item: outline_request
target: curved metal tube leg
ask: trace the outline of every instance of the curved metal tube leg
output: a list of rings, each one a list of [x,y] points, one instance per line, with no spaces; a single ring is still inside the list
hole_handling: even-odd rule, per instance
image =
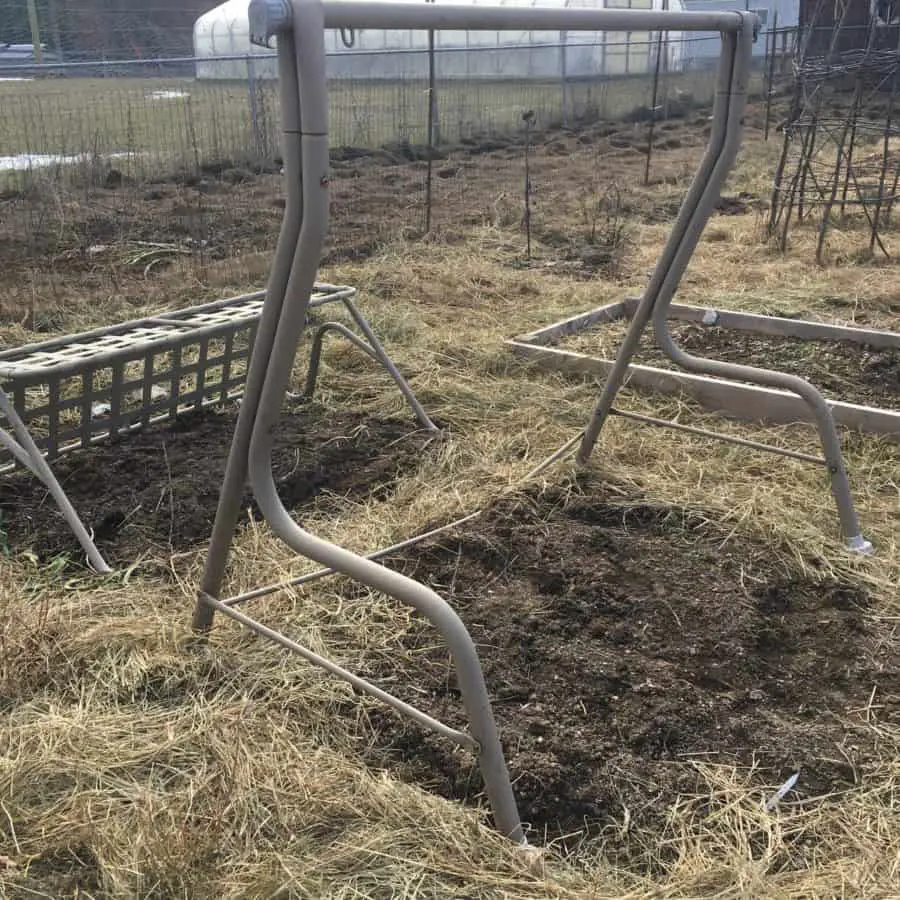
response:
[[[400,372],[387,354],[364,318],[355,308],[348,298],[344,302],[367,337],[369,342],[362,339],[343,324],[336,322],[327,322],[318,327],[314,335],[311,348],[308,372],[302,395],[306,400],[313,397],[321,360],[322,347],[325,335],[330,331],[339,333],[386,369],[397,385],[421,425],[430,432],[437,433],[439,430],[430,419]]]
[[[387,354],[365,317],[359,312],[352,300],[348,297],[342,301],[357,325],[365,336],[380,362],[387,370],[395,382],[420,423],[426,429],[434,433],[438,433],[440,429],[432,422],[399,370]]]
[[[708,212],[704,216],[704,207],[711,209],[716,197],[707,194],[684,241],[679,246],[677,255],[660,288],[659,297],[652,314],[654,332],[659,346],[673,362],[688,371],[738,380],[787,390],[799,395],[811,408],[818,428],[831,481],[832,492],[837,503],[842,533],[850,549],[863,553],[871,552],[872,546],[861,534],[836,426],[827,402],[818,390],[801,378],[789,374],[692,356],[677,346],[671,336],[668,324],[668,310],[681,276],[694,250]],[[747,73],[744,54],[738,52],[735,77],[737,101],[728,112],[728,129],[738,133],[743,112]],[[725,147],[725,156],[720,164],[730,168],[737,149],[736,141]],[[749,51],[749,38],[745,33],[741,38]]]
[[[302,129],[300,170],[293,170],[302,186],[302,213],[293,261],[279,253],[271,281],[286,285],[282,300],[273,291],[271,319],[278,319],[273,340],[257,344],[253,356],[264,376],[259,396],[245,394],[244,404],[249,408],[244,421],[251,428],[247,470],[235,463],[235,472],[249,471],[250,481],[261,512],[278,535],[297,552],[414,607],[433,622],[447,642],[454,660],[464,704],[478,749],[486,790],[497,828],[515,840],[525,840],[476,649],[460,618],[440,597],[424,585],[309,534],[294,523],[278,497],[271,466],[272,433],[290,377],[297,346],[302,335],[328,221],[328,179],[327,94],[325,85],[324,20],[321,4],[312,0],[293,0],[292,40],[287,32],[279,32],[279,58],[294,58],[300,95],[294,114],[299,109]],[[217,517],[220,537],[227,525],[229,537],[234,524],[223,496]],[[205,580],[211,584],[224,566],[224,556],[213,565],[209,560]],[[206,608],[213,609],[218,583],[197,598]],[[232,457],[242,449],[236,433]]]
[[[334,322],[326,322],[317,328],[314,334],[310,354],[310,358],[307,375],[302,393],[302,397],[307,400],[311,400],[313,396],[320,366],[323,343],[325,335],[330,331],[338,332],[371,358],[378,360],[375,352],[367,343],[356,335],[342,323]]]
[[[667,319],[669,306],[737,151],[745,97],[751,36],[745,27],[744,33],[728,38],[735,41],[733,69],[729,82],[727,111],[721,120],[717,112],[710,140],[711,148],[721,136],[721,147],[710,178],[702,192],[683,232],[676,239],[677,226],[620,350],[579,450],[578,461],[583,463],[587,460],[605,420],[608,416],[646,323],[646,313],[650,314],[658,343],[669,358],[686,370],[785,389],[798,394],[810,405],[817,423],[840,517],[842,532],[851,550],[864,553],[872,551],[871,544],[861,535],[836,427],[827,402],[813,386],[801,379],[790,375],[691,356],[676,346],[669,332]],[[719,121],[725,122],[724,131],[720,132]],[[719,76],[724,79],[724,63]],[[683,210],[689,205],[686,199]]]
[[[284,34],[278,40],[287,46],[278,55],[282,126],[282,140],[285,174],[286,204],[264,303],[248,368],[246,382],[218,504],[206,562],[193,614],[192,625],[195,631],[204,632],[211,628],[216,610],[202,599],[202,593],[218,598],[247,480],[247,458],[259,400],[280,315],[302,219],[299,101],[299,88],[291,34]]]
[[[271,464],[272,430],[278,418],[281,402],[288,385],[295,355],[303,330],[326,231],[329,211],[328,184],[327,92],[325,87],[324,22],[321,3],[295,1],[293,29],[301,92],[303,215],[297,246],[250,443],[249,474],[255,497],[268,524],[295,551],[413,607],[427,617],[444,636],[452,654],[466,711],[479,749],[479,761],[497,828],[517,841],[524,837],[500,741],[475,647],[463,623],[448,604],[426,586],[308,533],[293,521],[278,496]]]
[[[0,409],[15,432],[17,441],[0,428],[0,439],[11,451],[16,458],[30,469],[33,474],[46,486],[85,553],[92,568],[99,573],[106,574],[113,571],[101,555],[94,542],[53,473],[51,468],[4,391],[0,388]]]
[[[504,834],[516,841],[523,842],[524,836],[498,731],[488,696],[480,661],[472,639],[459,617],[445,601],[425,585],[314,536],[295,523],[280,503],[271,470],[271,458],[265,445],[267,438],[263,435],[262,442],[251,449],[251,477],[257,501],[270,526],[291,548],[318,563],[414,608],[431,622],[446,641],[452,657],[463,702],[474,738],[478,745],[478,759],[496,826]]]
[[[813,413],[819,433],[835,499],[838,509],[842,533],[850,550],[862,553],[871,552],[872,546],[861,533],[842,452],[839,435],[828,403],[815,387],[800,377],[781,372],[698,357],[688,354],[676,345],[670,333],[665,309],[661,308],[655,312],[653,322],[656,339],[663,352],[674,362],[688,371],[743,381],[793,392],[805,400]]]
[[[643,333],[657,305],[665,302],[663,290],[667,277],[674,276],[670,283],[673,295],[690,255],[690,250],[685,254],[683,250],[692,231],[696,234],[695,243],[710,214],[737,152],[740,135],[740,117],[744,102],[741,75],[745,75],[752,46],[752,31],[749,23],[744,30],[751,30],[749,42],[740,41],[737,34],[723,35],[723,53],[719,60],[716,94],[709,142],[696,176],[683,202],[670,236],[653,272],[651,279],[624,338],[582,439],[576,458],[577,464],[584,465],[589,458],[624,380]]]

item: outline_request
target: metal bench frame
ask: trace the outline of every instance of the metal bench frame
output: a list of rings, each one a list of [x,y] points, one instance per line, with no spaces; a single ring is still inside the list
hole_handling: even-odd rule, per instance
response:
[[[720,378],[726,364],[719,362],[719,377],[628,362],[624,383],[632,388],[689,396],[706,408],[732,418],[771,424],[813,423],[822,435],[822,409],[782,380],[777,390],[758,380],[756,384],[737,383]],[[610,378],[615,361],[555,346],[560,340],[609,322],[632,318],[642,302],[634,298],[599,307],[505,341],[512,352],[545,370]],[[666,327],[670,321],[688,321],[753,333],[816,340],[848,341],[881,348],[900,349],[900,333],[883,330],[863,329],[672,303],[668,308]],[[826,467],[833,480],[841,474],[832,467],[835,450],[831,447],[831,457],[813,454],[610,406],[605,415],[617,416],[645,425],[660,427]],[[900,439],[900,411],[825,399],[833,425],[839,425]],[[864,555],[872,552],[872,544],[858,533],[850,495],[835,491],[840,521],[848,550]],[[560,459],[584,439],[582,432],[552,458]],[[822,443],[828,449],[828,425]]]
[[[497,829],[514,840],[524,842],[524,834],[478,656],[470,635],[453,609],[431,589],[374,561],[316,537],[294,522],[277,495],[272,468],[272,433],[291,374],[291,362],[303,332],[309,300],[328,224],[328,122],[324,43],[324,28],[418,29],[425,30],[695,31],[720,33],[722,45],[710,143],[632,329],[638,338],[659,298],[665,309],[738,151],[752,46],[760,22],[756,16],[741,12],[695,12],[351,2],[320,2],[316,0],[252,0],[249,11],[251,41],[264,46],[277,36],[286,198],[285,213],[216,517],[210,548],[194,611],[193,626],[200,634],[209,631],[217,611],[323,668],[450,739],[475,750]],[[244,483],[248,475],[258,506],[274,532],[293,550],[325,567],[304,581],[336,572],[409,605],[430,620],[445,638],[452,655],[471,734],[452,729],[235,608],[238,604],[270,591],[253,591],[223,600],[220,594]],[[597,424],[592,422],[590,444]]]
[[[260,291],[0,352],[0,409],[14,433],[0,428],[0,473],[24,466],[45,484],[85,552],[92,567],[103,574],[111,571],[54,475],[49,463],[60,455],[173,419],[182,414],[235,400],[243,394],[247,364],[255,341],[266,294]],[[341,334],[388,370],[423,428],[437,430],[353,300],[357,292],[353,287],[320,283],[314,286],[308,308],[315,309],[340,301],[364,336],[364,340],[340,322],[325,322],[315,330],[304,396],[311,397],[319,368],[323,339],[329,331]]]

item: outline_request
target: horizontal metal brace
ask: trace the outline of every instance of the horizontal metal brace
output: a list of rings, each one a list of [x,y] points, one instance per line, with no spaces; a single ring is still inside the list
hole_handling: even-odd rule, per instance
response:
[[[749,19],[759,21],[757,16],[730,11],[714,12],[612,9],[547,8],[532,7],[413,4],[393,2],[342,2],[337,0],[322,4],[326,28],[347,28],[493,31],[500,30],[629,31],[677,31],[735,33],[742,31]]]
[[[290,580],[259,588],[221,601],[217,601],[229,607],[275,593],[280,590],[307,584],[333,574],[337,574],[335,569],[326,567]],[[364,556],[366,560],[375,561],[413,546],[439,534],[443,533],[472,520],[481,514],[481,509],[461,518],[390,546],[373,552]]]
[[[827,463],[824,458],[764,443],[727,435],[707,429],[686,425],[673,421],[622,410],[614,407],[609,412],[613,415],[652,425],[688,433],[739,446],[776,454],[806,462],[823,465]]]
[[[439,734],[450,741],[469,748],[478,753],[480,749],[478,743],[472,736],[448,726],[354,674],[333,662],[237,610],[201,591],[197,594],[202,601],[228,616],[245,627],[291,651],[348,683],[358,690],[376,698],[427,728]]]
[[[389,2],[339,2],[322,3],[325,27],[337,29],[385,29],[486,31],[541,30],[564,31],[678,31],[720,33],[738,33],[749,27],[755,42],[760,26],[759,17],[745,12],[729,11],[692,11],[524,7],[500,6],[494,7],[453,4],[442,5]],[[251,0],[249,10],[250,42],[267,48],[270,37],[290,31],[293,25],[293,7],[285,0]]]

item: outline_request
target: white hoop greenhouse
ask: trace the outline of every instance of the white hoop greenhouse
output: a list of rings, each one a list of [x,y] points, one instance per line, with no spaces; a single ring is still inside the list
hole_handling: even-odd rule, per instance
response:
[[[435,33],[438,77],[447,78],[538,80],[643,74],[653,71],[656,61],[658,34],[647,32],[622,33],[537,31],[525,32],[444,31]],[[403,29],[381,30],[353,31],[352,47],[347,47],[337,29],[326,32],[329,77],[386,80],[425,76],[428,70],[427,52],[428,32]],[[263,55],[268,58],[253,61],[254,77],[275,78],[274,52],[250,44],[248,30],[248,0],[229,0],[195,20],[194,45],[197,79],[247,80],[248,72],[246,57]],[[466,0],[474,5],[597,8],[684,9],[682,0]],[[682,33],[673,32],[663,35],[663,68],[674,72],[683,67]],[[420,3],[425,0],[401,0]]]

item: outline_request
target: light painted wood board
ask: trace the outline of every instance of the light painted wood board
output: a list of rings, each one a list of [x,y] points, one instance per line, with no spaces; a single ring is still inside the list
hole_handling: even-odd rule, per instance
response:
[[[772,424],[815,423],[810,408],[801,398],[788,392],[738,383],[684,372],[676,372],[632,363],[629,367],[626,383],[635,387],[667,394],[684,394],[692,397],[703,406],[715,412],[738,419]],[[514,339],[505,342],[513,353],[536,364],[543,370],[604,378],[613,365],[613,361]],[[884,435],[900,441],[900,412],[837,401],[827,400],[838,425],[854,430]]]
[[[779,337],[813,340],[847,341],[880,349],[900,349],[900,333],[886,330],[851,327],[796,319],[725,310],[714,307],[700,307],[674,303],[669,309],[669,320],[702,322],[704,316],[712,309],[719,316],[714,324],[724,328]],[[639,301],[633,298],[602,306],[517,337],[517,341],[542,345],[548,345],[598,324],[631,318]]]

